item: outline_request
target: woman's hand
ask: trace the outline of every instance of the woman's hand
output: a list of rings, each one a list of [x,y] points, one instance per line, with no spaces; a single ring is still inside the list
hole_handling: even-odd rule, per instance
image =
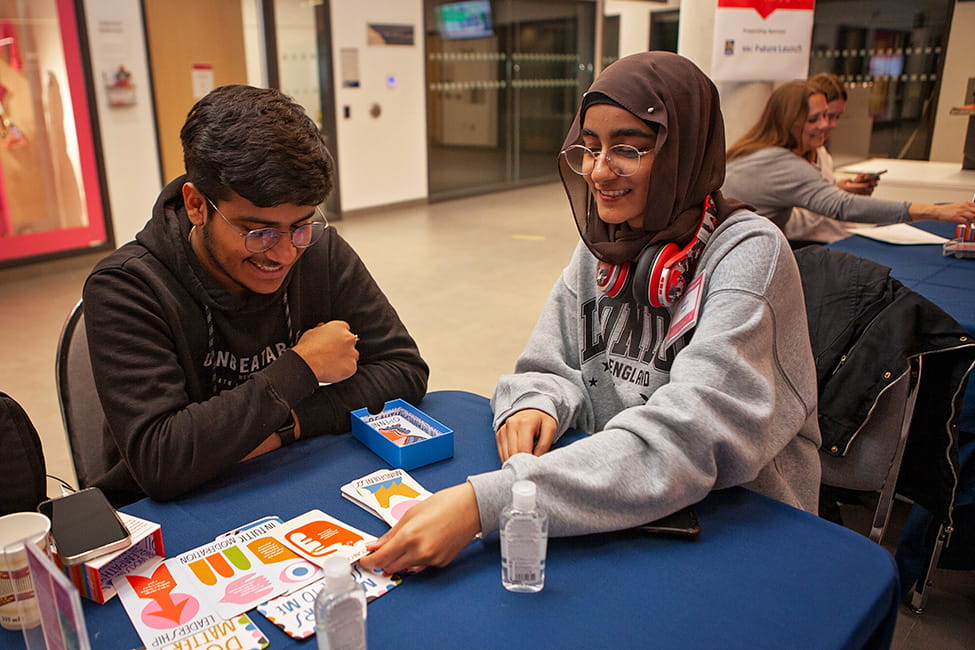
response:
[[[466,546],[470,543],[481,529],[479,512],[473,487],[466,482],[438,492],[410,508],[396,524],[383,536],[367,546],[370,553],[358,561],[366,569],[381,569],[389,574],[426,566],[446,566]]]
[[[934,204],[912,203],[909,208],[909,213],[913,220],[920,220],[927,219],[950,222],[965,223],[975,222],[975,202],[968,201],[956,203]]]
[[[556,420],[545,412],[535,409],[525,409],[512,414],[496,432],[496,440],[499,457],[502,463],[512,456],[517,453],[530,453],[539,456],[547,452],[554,442],[557,426]]]
[[[843,178],[836,181],[836,186],[840,189],[847,192],[855,194],[868,196],[872,194],[879,181],[879,176],[872,174],[859,174],[852,178]]]

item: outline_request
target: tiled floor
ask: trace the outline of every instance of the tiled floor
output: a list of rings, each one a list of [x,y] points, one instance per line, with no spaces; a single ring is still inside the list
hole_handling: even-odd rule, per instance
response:
[[[357,250],[402,316],[431,367],[430,389],[462,389],[489,395],[499,374],[509,372],[530,331],[549,290],[576,245],[577,234],[560,185],[546,184],[490,195],[433,204],[390,208],[351,215],[335,225]],[[99,256],[88,256],[0,271],[0,357],[3,361],[0,389],[22,402],[42,436],[49,473],[74,481],[55,391],[54,364],[56,345],[62,322],[79,297],[84,279]],[[937,573],[926,612],[919,617],[902,607],[893,648],[975,648],[975,572],[942,571]],[[849,526],[859,529],[864,517],[854,509],[848,509]],[[887,539],[894,539],[905,508],[902,503]]]

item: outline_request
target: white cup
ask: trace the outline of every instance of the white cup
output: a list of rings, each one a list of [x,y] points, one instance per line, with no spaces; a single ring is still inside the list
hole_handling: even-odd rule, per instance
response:
[[[9,630],[16,630],[35,627],[40,624],[40,614],[28,568],[27,552],[24,547],[25,543],[35,544],[43,553],[47,550],[50,521],[45,515],[34,512],[19,512],[0,517],[0,626]]]

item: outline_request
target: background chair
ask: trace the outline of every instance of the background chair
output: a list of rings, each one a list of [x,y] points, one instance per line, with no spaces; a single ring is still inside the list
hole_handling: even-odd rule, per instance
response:
[[[910,429],[920,382],[921,356],[909,359],[909,368],[882,392],[868,418],[856,435],[845,455],[837,457],[821,452],[823,485],[857,491],[879,492],[878,500],[874,511],[869,538],[880,545],[886,531],[893,507],[897,481]]]
[[[975,571],[975,437],[970,436],[960,447],[959,455],[962,467],[956,504],[953,510],[950,525],[938,520],[922,506],[915,504],[908,517],[895,556],[899,568],[902,591],[908,595],[910,608],[916,613],[921,614],[926,606],[929,590],[934,584],[936,569]]]
[[[59,338],[55,371],[59,404],[78,481],[80,488],[89,487],[95,479],[110,467],[113,454],[117,453],[113,446],[109,450],[104,433],[104,414],[95,388],[84,322],[83,304],[79,301],[68,317]]]

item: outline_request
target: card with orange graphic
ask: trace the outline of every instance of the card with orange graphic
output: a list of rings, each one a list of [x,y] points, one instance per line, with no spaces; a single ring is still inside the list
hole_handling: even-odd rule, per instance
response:
[[[322,574],[320,567],[300,556],[271,533],[281,523],[279,518],[271,518],[248,526],[170,559],[156,562],[135,573],[115,579],[123,605],[147,648],[156,648],[203,631],[223,621],[231,619],[272,598],[301,589],[320,578]]]
[[[287,585],[286,593],[294,592],[320,579],[324,575],[321,568],[299,556],[292,550],[270,535],[269,531],[285,521],[278,516],[266,516],[218,536],[216,540],[237,536],[245,542],[250,550],[267,564],[280,564],[279,580]]]
[[[326,558],[336,554],[347,558],[350,563],[367,554],[366,544],[376,539],[374,536],[357,529],[319,510],[312,510],[274,528],[272,533],[275,538],[298,554],[319,566],[323,566]]]
[[[168,560],[180,582],[191,586],[205,601],[209,602],[221,618],[227,619],[244,612],[269,599],[303,586],[320,576],[319,568],[298,555],[274,536],[274,530],[281,524],[268,522],[262,525],[244,530],[234,535],[221,538]]]
[[[221,617],[195,593],[178,583],[168,565],[161,559],[149,562],[130,574],[114,578],[113,584],[126,611],[147,649],[160,648],[220,623]]]
[[[193,634],[172,644],[165,646],[160,650],[187,650],[191,649],[206,650],[222,649],[227,650],[264,650],[270,645],[269,641],[248,615],[244,614],[218,623],[211,627]]]
[[[300,639],[307,638],[315,633],[315,623],[314,604],[316,596],[325,585],[325,577],[302,589],[290,594],[273,599],[258,606],[256,610],[292,637]],[[401,583],[402,579],[397,575],[386,574],[381,569],[369,570],[363,568],[356,562],[349,567],[354,580],[365,590],[367,603],[370,603]]]
[[[380,470],[341,486],[342,495],[383,520],[391,526],[395,525],[408,509],[432,495],[424,487],[404,470],[400,469]]]

